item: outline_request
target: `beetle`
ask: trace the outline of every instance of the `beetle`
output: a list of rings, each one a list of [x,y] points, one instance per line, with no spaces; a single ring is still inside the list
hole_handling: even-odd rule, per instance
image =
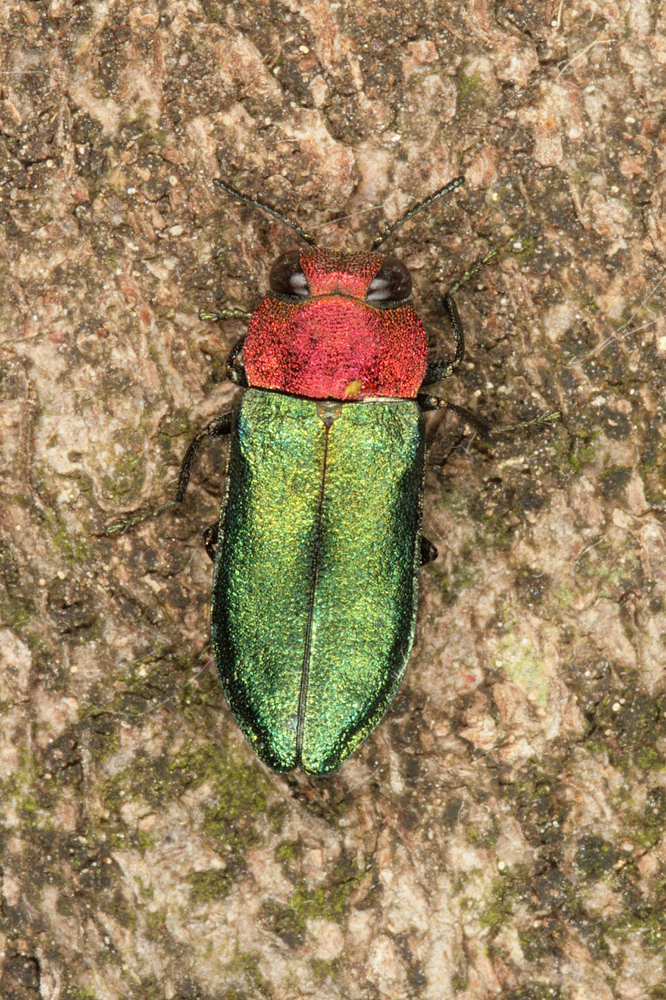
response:
[[[227,309],[200,314],[203,319],[250,318],[247,332],[232,349],[226,365],[227,377],[244,391],[237,405],[214,418],[191,442],[183,460],[174,499],[152,513],[121,523],[120,530],[170,509],[184,499],[197,453],[204,439],[232,435],[219,522],[204,533],[206,549],[214,563],[210,643],[222,687],[232,713],[259,758],[278,773],[298,768],[318,776],[337,769],[381,722],[403,679],[414,638],[420,566],[437,558],[437,548],[421,534],[425,457],[424,411],[446,408],[457,412],[485,435],[490,427],[472,413],[421,389],[452,375],[464,357],[464,333],[453,294],[498,253],[494,248],[467,270],[442,299],[456,341],[453,359],[428,361],[425,328],[409,302],[413,286],[408,269],[397,257],[378,254],[378,247],[410,217],[463,184],[460,176],[418,204],[376,238],[369,251],[349,253],[317,246],[314,237],[273,208],[218,180],[225,192],[280,219],[301,237],[304,245],[279,255],[270,272],[269,293],[252,314]]]

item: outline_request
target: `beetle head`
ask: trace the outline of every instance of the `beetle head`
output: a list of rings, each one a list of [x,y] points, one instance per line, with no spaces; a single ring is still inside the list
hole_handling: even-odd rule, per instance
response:
[[[387,308],[405,303],[411,297],[412,283],[410,274],[404,263],[395,257],[369,252],[347,253],[319,247],[305,247],[293,249],[281,255],[275,262],[271,270],[269,280],[271,293],[285,301],[296,301],[330,295],[340,295],[360,300],[371,306]]]

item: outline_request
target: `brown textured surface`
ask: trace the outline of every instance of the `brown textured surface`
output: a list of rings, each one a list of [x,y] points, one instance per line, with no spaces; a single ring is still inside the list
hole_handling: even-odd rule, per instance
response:
[[[3,999],[252,998],[627,1000],[664,997],[665,881],[664,660],[666,636],[664,214],[666,27],[662,6],[644,0],[401,4],[300,2],[23,2],[2,4],[0,86],[2,520],[0,630]],[[275,255],[293,243],[291,232],[213,191],[209,178],[222,169],[231,181],[272,201],[330,243],[357,249],[405,208],[460,172],[468,183],[451,201],[405,227],[390,247],[412,267],[417,307],[436,344],[448,344],[437,295],[494,240],[523,247],[458,295],[470,345],[469,363],[446,388],[452,399],[494,419],[517,420],[557,404],[565,413],[563,425],[479,447],[448,417],[431,419],[425,531],[440,546],[440,561],[424,570],[417,642],[403,690],[389,717],[353,759],[327,781],[272,777],[257,764],[228,714],[205,652],[211,571],[198,532],[215,518],[224,445],[207,450],[185,511],[113,542],[95,534],[122,511],[162,499],[191,433],[231,398],[221,361],[241,325],[221,329],[196,319],[199,305],[255,306]]]

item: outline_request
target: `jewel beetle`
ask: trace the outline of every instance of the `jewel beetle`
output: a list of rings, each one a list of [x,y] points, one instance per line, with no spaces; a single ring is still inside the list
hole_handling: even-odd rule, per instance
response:
[[[206,548],[214,563],[210,643],[222,687],[232,713],[259,758],[278,772],[298,769],[319,776],[337,769],[378,725],[395,696],[404,675],[414,639],[420,566],[437,558],[437,548],[421,535],[425,456],[424,411],[446,408],[459,412],[483,434],[489,426],[467,410],[421,390],[453,374],[464,357],[464,335],[453,294],[497,253],[493,249],[463,274],[442,300],[456,341],[453,359],[428,361],[426,332],[410,301],[413,280],[400,259],[379,254],[376,249],[412,215],[462,185],[460,176],[420,203],[375,238],[370,251],[349,253],[317,246],[313,237],[273,208],[218,180],[225,192],[280,219],[300,236],[303,244],[280,255],[270,271],[269,293],[252,314],[229,309],[200,314],[203,319],[249,317],[248,331],[231,351],[226,368],[228,378],[243,390],[239,402],[200,430],[185,453],[174,499],[151,513],[114,526],[122,531],[183,501],[197,453],[204,439],[231,435],[220,521],[204,533]]]

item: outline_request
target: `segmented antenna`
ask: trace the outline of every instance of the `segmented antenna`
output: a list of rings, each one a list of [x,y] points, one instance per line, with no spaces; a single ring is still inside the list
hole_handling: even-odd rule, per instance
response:
[[[454,191],[465,182],[462,176],[456,178],[408,210],[402,217],[391,224],[373,240],[370,251],[374,251],[398,229],[406,222],[422,210],[428,207],[434,202]],[[245,194],[221,179],[214,178],[214,183],[228,193],[248,205],[257,207],[282,222],[293,230],[306,242],[312,246],[316,246],[316,239],[312,234],[308,233],[297,223],[286,217],[283,213],[260,200]]]
[[[316,246],[316,241],[314,236],[308,233],[298,224],[292,221],[279,211],[273,208],[262,201],[247,195],[220,179],[214,178],[213,182],[228,193],[237,198],[246,204],[257,207],[281,221],[292,229],[305,241],[312,246]]]
[[[374,239],[371,248],[372,251],[376,250],[382,243],[407,221],[423,209],[428,207],[435,201],[454,191],[464,183],[464,178],[460,176],[451,181],[446,185],[429,196],[406,212],[402,217],[390,225],[380,234]]]

